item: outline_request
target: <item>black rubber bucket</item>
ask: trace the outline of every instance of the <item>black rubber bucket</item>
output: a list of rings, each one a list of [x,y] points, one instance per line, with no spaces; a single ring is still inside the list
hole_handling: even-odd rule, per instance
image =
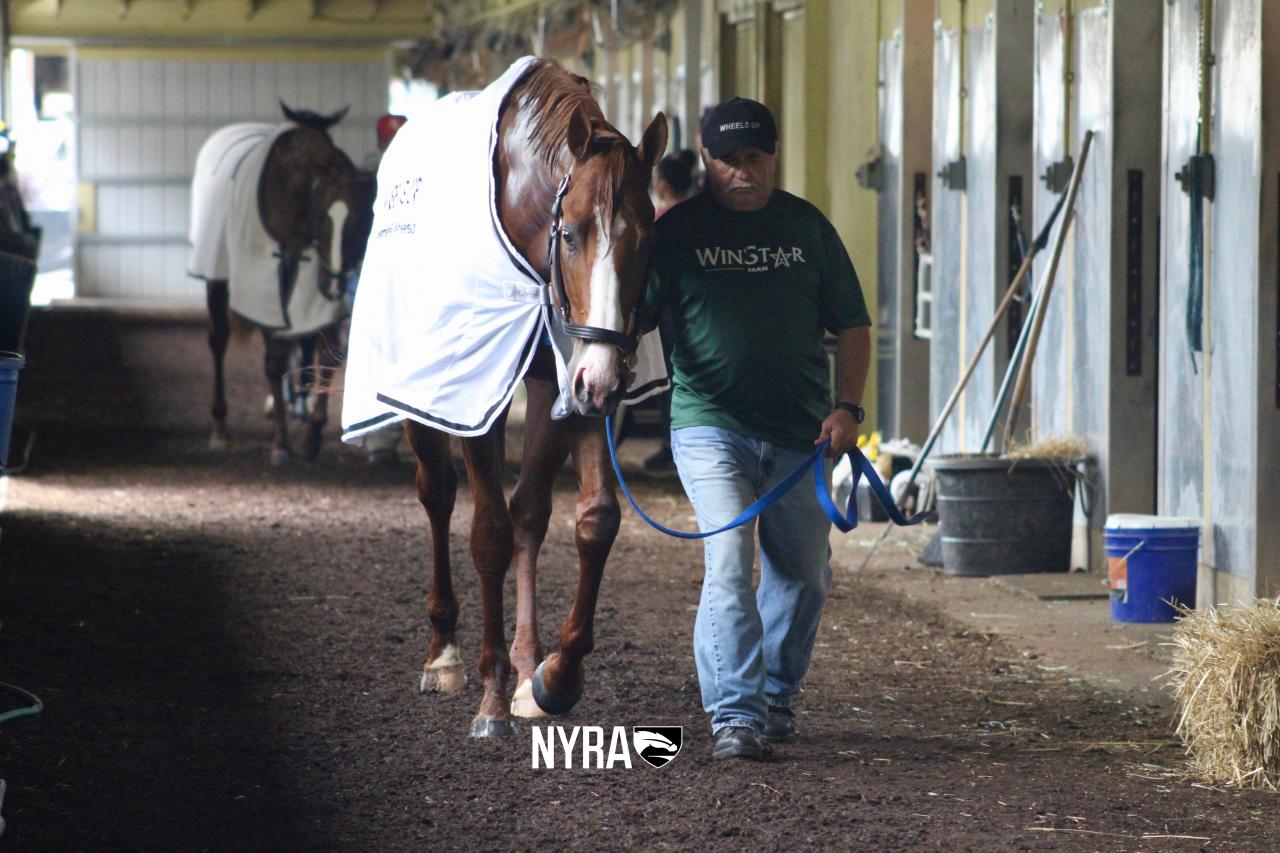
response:
[[[1014,460],[991,456],[965,455],[941,457],[931,463],[937,479],[937,497],[944,571],[954,576],[980,576],[1042,572],[1066,572],[1070,567],[1074,488],[1074,478],[1063,462],[1032,459]]]
[[[0,350],[15,352],[22,351],[24,334],[36,269],[33,262],[20,256],[0,251]]]

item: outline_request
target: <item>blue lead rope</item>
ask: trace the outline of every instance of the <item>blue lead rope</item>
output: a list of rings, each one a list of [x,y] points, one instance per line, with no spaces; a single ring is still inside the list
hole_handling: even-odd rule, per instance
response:
[[[771,506],[804,477],[807,469],[811,470],[814,489],[819,504],[832,523],[842,532],[848,532],[858,525],[856,501],[857,486],[865,474],[871,491],[895,525],[908,526],[920,523],[930,514],[926,510],[907,518],[902,514],[875,468],[856,446],[849,453],[854,473],[853,485],[844,514],[837,508],[827,488],[823,459],[829,446],[829,441],[817,447],[810,458],[803,463],[784,480],[773,487],[727,524],[715,530],[695,533],[674,530],[655,521],[639,507],[622,474],[614,440],[613,415],[606,417],[605,429],[611,460],[618,483],[631,506],[643,520],[656,529],[673,537],[693,540],[706,538],[735,528],[755,518]]]

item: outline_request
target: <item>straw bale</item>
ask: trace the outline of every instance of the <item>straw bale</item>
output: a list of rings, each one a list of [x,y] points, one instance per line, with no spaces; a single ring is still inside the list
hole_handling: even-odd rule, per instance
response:
[[[1071,462],[1084,458],[1087,453],[1087,446],[1082,438],[1074,436],[1048,436],[1033,438],[1028,444],[1012,444],[1004,455],[1014,460],[1027,459],[1038,459]]]
[[[1186,748],[1193,770],[1210,784],[1280,791],[1280,598],[1260,600],[1255,606],[1222,606],[1193,612],[1186,609],[1173,634],[1174,664],[1167,677],[1179,710],[1177,731]]]

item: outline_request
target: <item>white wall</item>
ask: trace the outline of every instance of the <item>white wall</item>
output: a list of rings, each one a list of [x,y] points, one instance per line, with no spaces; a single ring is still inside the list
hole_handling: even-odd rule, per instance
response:
[[[386,62],[365,60],[340,62],[207,59],[136,59],[124,53],[81,52],[76,63],[78,122],[78,173],[81,189],[82,223],[90,226],[77,239],[77,295],[139,301],[203,301],[203,284],[186,276],[189,188],[195,156],[204,139],[222,125],[245,121],[281,121],[280,98],[294,108],[326,113],[350,104],[348,116],[333,131],[334,140],[360,165],[375,146],[375,121],[387,109],[389,72]]]

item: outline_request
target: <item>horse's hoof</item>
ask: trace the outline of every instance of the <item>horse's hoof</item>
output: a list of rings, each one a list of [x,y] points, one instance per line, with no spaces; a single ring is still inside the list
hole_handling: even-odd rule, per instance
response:
[[[437,692],[449,695],[461,691],[467,684],[464,666],[457,647],[451,644],[445,647],[434,661],[429,661],[425,664],[420,683],[420,692]]]
[[[472,723],[470,729],[470,737],[477,738],[507,737],[516,735],[516,726],[512,720],[504,718],[491,718],[477,717]]]
[[[543,681],[543,672],[547,661],[543,661],[537,668],[532,679],[531,690],[533,698],[540,709],[550,715],[562,715],[571,710],[580,698],[582,693],[582,684],[580,680],[573,693],[563,697],[554,697],[545,687]]]
[[[526,679],[518,685],[511,701],[511,711],[513,716],[523,718],[544,718],[549,715],[540,708],[533,695],[532,679]]]
[[[459,665],[434,669],[427,668],[423,671],[420,682],[420,691],[450,695],[460,692],[468,684],[463,665]]]
[[[309,443],[305,443],[302,450],[302,456],[303,460],[309,463],[315,461],[319,456],[321,448],[318,443],[313,446]]]
[[[209,440],[208,446],[211,451],[220,452],[227,450],[228,442],[226,436],[212,435]]]
[[[287,464],[292,460],[292,455],[289,449],[285,448],[274,448],[271,453],[271,464],[274,466],[282,466]]]

